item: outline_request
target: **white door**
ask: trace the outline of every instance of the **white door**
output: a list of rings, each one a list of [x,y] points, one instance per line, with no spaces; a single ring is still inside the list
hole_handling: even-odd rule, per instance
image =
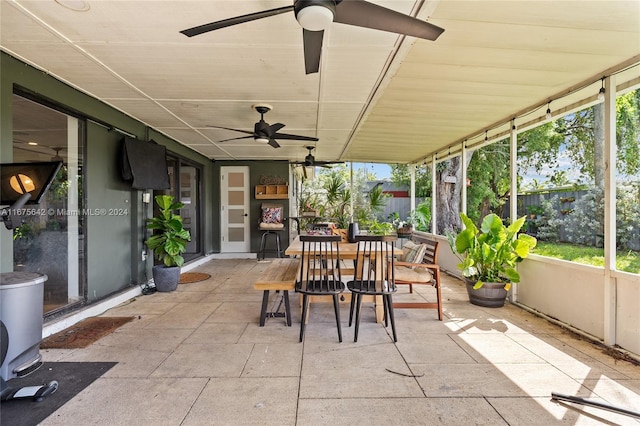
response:
[[[249,197],[250,193],[249,182],[249,166],[229,166],[221,168],[221,253],[248,253],[250,249]]]

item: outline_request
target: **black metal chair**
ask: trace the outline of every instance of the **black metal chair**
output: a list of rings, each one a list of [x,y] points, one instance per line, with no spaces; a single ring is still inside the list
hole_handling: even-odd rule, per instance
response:
[[[309,306],[309,296],[332,296],[339,339],[342,343],[342,336],[339,306],[339,294],[345,290],[345,285],[342,281],[340,265],[339,247],[340,235],[300,235],[300,240],[302,245],[301,264],[295,290],[303,295],[300,337],[300,342],[303,341]]]
[[[394,275],[394,265],[393,244],[397,238],[393,236],[360,235],[355,237],[358,244],[355,266],[354,280],[347,282],[347,286],[352,294],[350,308],[349,326],[351,326],[355,309],[355,319],[354,342],[357,342],[360,320],[360,314],[363,295],[378,296],[382,296],[384,309],[385,327],[391,322],[392,331],[394,342],[397,342],[392,296],[397,291]]]

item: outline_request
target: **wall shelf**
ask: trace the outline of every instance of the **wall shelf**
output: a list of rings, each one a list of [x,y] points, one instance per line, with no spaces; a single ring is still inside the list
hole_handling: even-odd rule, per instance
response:
[[[288,199],[289,196],[288,185],[255,185],[255,199]]]

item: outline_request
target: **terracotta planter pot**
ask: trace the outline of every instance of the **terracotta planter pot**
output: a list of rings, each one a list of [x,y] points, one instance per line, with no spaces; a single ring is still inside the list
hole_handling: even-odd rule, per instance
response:
[[[398,235],[411,235],[413,231],[413,226],[411,225],[406,225],[404,226],[396,229],[398,230],[396,231]]]
[[[505,283],[484,283],[480,289],[475,290],[473,287],[475,285],[475,281],[465,279],[466,286],[469,297],[470,303],[478,306],[494,308],[503,306],[508,292],[504,289]]]

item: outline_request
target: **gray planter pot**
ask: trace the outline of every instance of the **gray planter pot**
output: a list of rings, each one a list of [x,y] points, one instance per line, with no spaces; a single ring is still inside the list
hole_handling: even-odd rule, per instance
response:
[[[494,308],[503,306],[508,292],[504,289],[505,283],[484,283],[480,289],[474,290],[475,281],[465,279],[466,286],[469,297],[470,303],[478,306]]]
[[[152,274],[157,291],[164,292],[169,292],[173,291],[177,288],[179,281],[181,268],[176,266],[172,267],[167,267],[163,265],[157,265],[152,267]]]

